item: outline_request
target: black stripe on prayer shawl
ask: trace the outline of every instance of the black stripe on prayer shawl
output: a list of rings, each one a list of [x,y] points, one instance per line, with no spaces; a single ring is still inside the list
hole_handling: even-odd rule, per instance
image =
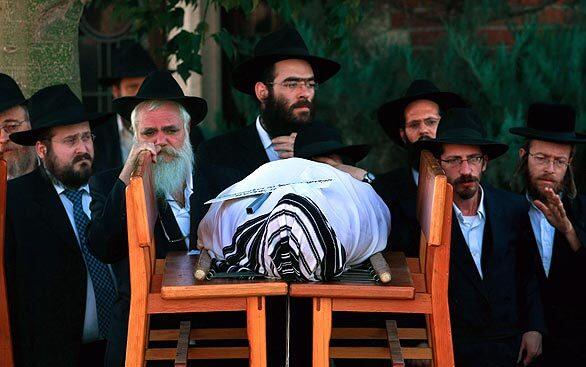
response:
[[[329,225],[327,219],[314,202],[307,198],[293,194],[287,194],[281,198],[271,213],[252,219],[239,226],[233,237],[232,244],[224,248],[223,252],[226,260],[213,262],[218,271],[231,272],[247,270],[270,275],[268,267],[282,278],[290,281],[297,280],[310,280],[307,275],[319,280],[329,280],[341,274],[344,268],[346,257],[345,250],[338,240],[334,231]],[[319,274],[313,274],[309,262],[316,262],[320,269]],[[292,231],[292,225],[303,234],[302,238],[297,238]],[[301,252],[302,244],[309,248],[308,253]]]

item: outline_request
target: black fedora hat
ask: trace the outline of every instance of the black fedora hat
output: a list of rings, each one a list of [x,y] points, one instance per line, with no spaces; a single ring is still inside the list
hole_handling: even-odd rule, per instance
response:
[[[88,113],[80,100],[71,90],[67,85],[63,84],[58,85],[50,86],[37,91],[28,101],[28,107],[31,126],[31,130],[14,133],[10,135],[10,139],[16,143],[22,145],[34,145],[41,135],[49,129],[55,127],[72,125],[87,121],[90,123],[91,129],[108,120],[112,113]]]
[[[295,28],[287,27],[270,34],[261,39],[256,45],[254,49],[254,53],[252,58],[241,63],[232,71],[232,83],[235,88],[244,93],[254,95],[254,86],[259,80],[262,73],[271,65],[279,61],[290,59],[299,59],[307,61],[312,67],[315,79],[317,83],[323,83],[337,73],[340,68],[340,64],[331,60],[317,56],[311,55],[304,41],[299,33]]]
[[[342,139],[338,130],[321,122],[313,122],[306,125],[299,131],[294,144],[294,156],[307,159],[318,156],[326,156],[330,154],[338,154],[343,157],[348,158],[355,164],[365,158],[369,152],[371,147],[368,145],[346,145],[342,143]]]
[[[185,96],[180,86],[169,71],[156,71],[148,75],[135,96],[122,97],[113,100],[113,110],[127,120],[130,121],[131,114],[135,107],[142,102],[151,100],[170,101],[181,104],[187,111],[191,118],[191,124],[195,125],[201,122],[207,114],[207,104],[205,100],[199,97]]]
[[[586,134],[575,132],[575,126],[576,114],[574,108],[570,105],[546,103],[538,102],[540,103],[534,103],[529,106],[527,117],[526,127],[516,127],[509,129],[510,133],[532,139],[554,142],[571,144],[580,143],[586,143]]]
[[[440,149],[443,144],[453,144],[479,146],[483,152],[491,159],[495,159],[508,151],[508,145],[488,139],[484,126],[478,115],[470,108],[453,108],[446,111],[438,128],[436,135],[436,139],[416,142],[413,147],[418,151],[425,149],[436,152]]]
[[[116,84],[121,78],[140,77],[145,77],[158,69],[149,54],[141,45],[132,41],[123,44],[112,51],[112,68],[111,75],[100,79],[100,83],[104,85],[109,85]]]
[[[9,76],[0,72],[0,112],[5,111],[13,107],[26,104],[26,99],[22,93],[17,83]]]
[[[386,103],[379,107],[377,114],[379,123],[388,136],[398,145],[405,146],[400,134],[400,128],[404,128],[404,109],[411,103],[417,100],[431,100],[439,105],[440,110],[444,111],[456,107],[466,107],[470,104],[456,93],[440,91],[431,81],[423,79],[413,80],[407,89],[403,97]]]

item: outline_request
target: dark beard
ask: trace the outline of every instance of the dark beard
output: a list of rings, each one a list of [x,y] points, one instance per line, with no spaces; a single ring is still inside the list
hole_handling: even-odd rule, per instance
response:
[[[261,112],[261,121],[265,129],[272,139],[273,138],[279,136],[285,136],[297,131],[304,125],[312,121],[314,112],[314,107],[312,102],[307,100],[300,101],[295,103],[288,108],[287,107],[286,101],[275,98],[272,92],[271,92]],[[305,107],[309,108],[309,113],[305,114],[305,118],[299,118],[294,115],[294,109],[300,107]]]
[[[92,174],[92,164],[84,163],[78,170],[74,170],[73,165],[82,160],[87,159],[91,162],[93,162],[91,155],[87,153],[78,154],[69,165],[62,167],[57,167],[56,163],[56,158],[50,149],[47,151],[47,159],[44,160],[44,164],[46,169],[49,173],[66,187],[72,189],[76,189],[88,183],[89,179]]]
[[[546,199],[544,195],[540,192],[538,187],[533,184],[530,176],[528,167],[526,167],[524,171],[525,179],[527,186],[527,190],[530,197],[534,200],[538,200],[545,203]],[[553,188],[555,193],[559,195],[563,191],[565,187],[564,183],[557,183]],[[540,178],[544,178],[543,176]],[[539,178],[541,177],[536,177]]]
[[[458,191],[457,193],[460,198],[464,200],[472,199],[478,190],[478,185],[474,186],[476,187],[467,188],[462,191]],[[479,183],[479,179],[471,175],[467,175],[465,176],[461,176],[454,181],[453,184],[454,187],[458,187],[456,185],[460,183],[464,183],[473,182]]]
[[[420,159],[420,151],[414,148],[414,143],[410,142],[407,138],[404,142],[405,149],[407,153],[407,159],[409,164],[411,168],[416,169],[414,170],[419,171]],[[416,141],[432,140],[432,139],[426,136],[422,136],[419,140]]]

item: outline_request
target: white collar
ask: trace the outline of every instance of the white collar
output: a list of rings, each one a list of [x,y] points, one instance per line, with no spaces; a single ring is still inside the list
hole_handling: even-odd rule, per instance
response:
[[[193,178],[192,171],[190,171],[186,182],[186,186],[184,190],[185,203],[185,207],[188,207],[189,200],[191,195],[193,192]],[[176,201],[171,194],[167,193],[166,196],[166,200],[169,201]]]
[[[56,190],[58,195],[60,195],[65,191],[68,189],[59,181],[55,179],[54,181],[53,179],[53,184]],[[82,190],[89,194],[89,184],[84,184],[86,185],[82,185],[77,191]]]
[[[262,144],[264,149],[266,150],[268,148],[272,145],[272,141],[267,131],[265,130],[260,121],[260,115],[259,115],[256,120],[256,128]]]

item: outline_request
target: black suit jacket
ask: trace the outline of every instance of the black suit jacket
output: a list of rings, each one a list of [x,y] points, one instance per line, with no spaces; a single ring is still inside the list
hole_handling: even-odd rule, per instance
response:
[[[573,251],[562,233],[555,231],[552,255],[550,266],[549,275],[546,276],[532,228],[528,226],[527,236],[532,239],[532,248],[535,254],[536,265],[549,335],[544,346],[544,357],[553,365],[565,363],[564,365],[586,365],[586,293],[582,288],[586,273],[586,196],[579,196],[574,199],[565,198],[562,200],[566,213],[572,224],[582,245],[578,251]]]
[[[122,168],[118,168],[101,173],[92,177],[89,184],[92,197],[90,208],[92,213],[92,219],[88,231],[88,245],[93,254],[100,260],[107,263],[113,263],[113,271],[116,277],[118,296],[112,311],[111,337],[106,357],[106,366],[119,366],[124,364],[128,317],[130,302],[130,285],[125,194],[126,185],[118,177]],[[179,227],[170,208],[165,205],[159,205],[159,216],[155,228],[156,256],[163,259],[168,251],[184,251],[186,246],[184,241],[176,242],[171,244],[165,235],[161,225],[162,220],[166,231],[171,240],[182,238]],[[190,237],[190,246],[196,248],[195,229],[191,226]],[[193,209],[193,194],[190,200],[190,204]]]
[[[79,353],[83,330],[86,301],[87,271],[72,224],[55,189],[42,168],[38,168],[32,172],[8,182],[6,218],[6,257],[7,279],[16,366],[78,366]]]
[[[254,123],[245,128],[210,139],[201,143],[196,154],[196,173],[194,179],[195,206],[197,213],[197,218],[195,224],[197,226],[209,208],[204,203],[218,195],[222,190],[243,179],[263,164],[269,162],[268,157],[263,147]]]
[[[469,249],[464,239],[455,213],[453,213],[449,287],[449,303],[456,361],[460,360],[462,365],[467,365],[466,357],[477,352],[471,353],[470,345],[474,350],[480,344],[495,343],[499,345],[510,344],[506,357],[495,350],[487,355],[483,355],[481,359],[490,360],[499,365],[518,352],[519,335],[527,331],[538,331],[544,334],[545,324],[534,263],[527,250],[527,238],[524,231],[529,224],[527,217],[527,202],[521,196],[483,185],[486,220],[485,224],[481,259],[483,274],[481,278]]]
[[[117,116],[113,114],[107,122],[91,130],[95,136],[94,147],[94,151],[95,155],[92,167],[95,174],[119,167],[123,165],[122,154],[120,146],[120,136],[118,131]],[[194,152],[198,146],[204,139],[203,135],[200,128],[196,126],[190,130],[190,137]]]
[[[417,187],[413,178],[411,168],[405,166],[377,176],[372,186],[389,208],[391,215],[391,230],[388,241],[388,247],[393,251],[403,251],[407,256],[414,257],[419,257],[419,251],[420,227],[416,215]]]

